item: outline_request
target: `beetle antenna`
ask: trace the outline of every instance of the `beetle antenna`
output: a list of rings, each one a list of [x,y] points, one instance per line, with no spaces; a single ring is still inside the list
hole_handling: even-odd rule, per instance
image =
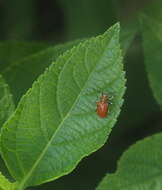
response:
[[[110,102],[114,97],[115,96],[110,96],[109,98]]]

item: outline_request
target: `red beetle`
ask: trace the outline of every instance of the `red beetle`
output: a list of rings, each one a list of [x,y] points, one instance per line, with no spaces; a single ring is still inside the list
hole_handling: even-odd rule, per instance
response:
[[[98,115],[102,118],[104,118],[108,115],[108,111],[109,99],[107,95],[102,94],[101,98],[100,96],[100,101],[96,102],[97,106],[97,110],[96,110]]]

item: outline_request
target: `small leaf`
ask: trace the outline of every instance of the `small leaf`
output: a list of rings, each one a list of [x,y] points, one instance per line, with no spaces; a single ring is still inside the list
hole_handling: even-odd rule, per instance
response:
[[[0,190],[14,190],[16,186],[16,183],[12,183],[7,180],[2,174],[0,171]]]
[[[10,87],[12,92],[15,99],[16,104],[17,104],[22,95],[29,89],[34,81],[38,76],[44,72],[45,68],[49,66],[52,62],[56,60],[56,58],[68,49],[79,43],[82,40],[78,40],[76,41],[67,43],[46,48],[38,52],[34,53],[30,55],[11,64],[3,70],[2,69],[2,73]]]
[[[1,75],[0,76],[0,128],[1,128],[3,124],[9,117],[13,112],[15,108],[14,103],[12,97],[12,95],[10,93],[8,85],[7,85]]]
[[[3,127],[1,138],[1,153],[11,174],[19,182],[18,190],[21,190],[28,186],[36,185],[56,179],[72,171],[81,159],[100,148],[106,141],[119,113],[123,101],[122,97],[125,90],[125,82],[123,69],[121,52],[119,44],[119,24],[116,24],[102,35],[85,41],[77,46],[66,52],[61,56],[46,70],[44,74],[39,77],[32,87],[21,100],[16,111],[9,121]],[[114,96],[112,105],[110,105],[108,118],[100,118],[96,113],[96,100],[101,95],[101,91]]]
[[[162,146],[161,142],[162,140],[162,133],[156,135],[154,135],[138,142],[129,148],[123,155],[120,160],[118,164],[118,168],[115,174],[110,174],[106,175],[98,187],[97,190],[109,190],[107,189],[116,190],[161,190],[162,188],[162,150],[161,152]]]
[[[162,68],[162,52],[161,54],[162,48],[162,24],[158,23],[150,18],[146,16],[143,15],[141,19],[142,20],[141,25],[143,36],[143,44],[145,61],[146,67],[151,88],[152,88],[154,96],[162,108],[162,72],[161,74]]]

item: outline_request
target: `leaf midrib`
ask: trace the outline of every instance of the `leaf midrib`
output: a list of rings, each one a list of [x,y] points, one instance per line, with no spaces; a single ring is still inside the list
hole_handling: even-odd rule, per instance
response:
[[[85,87],[87,83],[88,80],[89,82],[89,79],[91,76],[96,67],[97,63],[98,63],[102,60],[101,59],[105,53],[108,48],[109,44],[110,44],[112,39],[113,39],[113,34],[109,40],[108,44],[105,48],[105,49],[102,54],[102,55],[99,60],[100,61],[96,62],[96,64],[91,72],[88,77],[88,78],[85,83],[82,89],[77,97],[70,110],[64,118],[60,124],[55,132],[52,136],[51,138],[42,152],[39,157],[36,161],[33,166],[28,173],[21,182],[19,186],[19,190],[22,190],[26,182],[30,177],[33,172],[39,163],[42,159],[52,142],[56,135],[59,130],[66,119],[67,119],[76,103],[81,95],[83,90]],[[65,68],[65,65],[69,62],[66,62],[64,66]],[[103,40],[103,39],[104,38],[100,39]]]

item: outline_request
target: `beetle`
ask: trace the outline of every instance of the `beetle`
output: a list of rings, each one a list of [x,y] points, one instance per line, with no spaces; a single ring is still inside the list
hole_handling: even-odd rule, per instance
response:
[[[97,110],[96,111],[99,117],[100,116],[102,118],[103,118],[107,117],[108,113],[109,99],[108,95],[102,93],[101,98],[100,96],[100,101],[96,102],[97,106]]]

